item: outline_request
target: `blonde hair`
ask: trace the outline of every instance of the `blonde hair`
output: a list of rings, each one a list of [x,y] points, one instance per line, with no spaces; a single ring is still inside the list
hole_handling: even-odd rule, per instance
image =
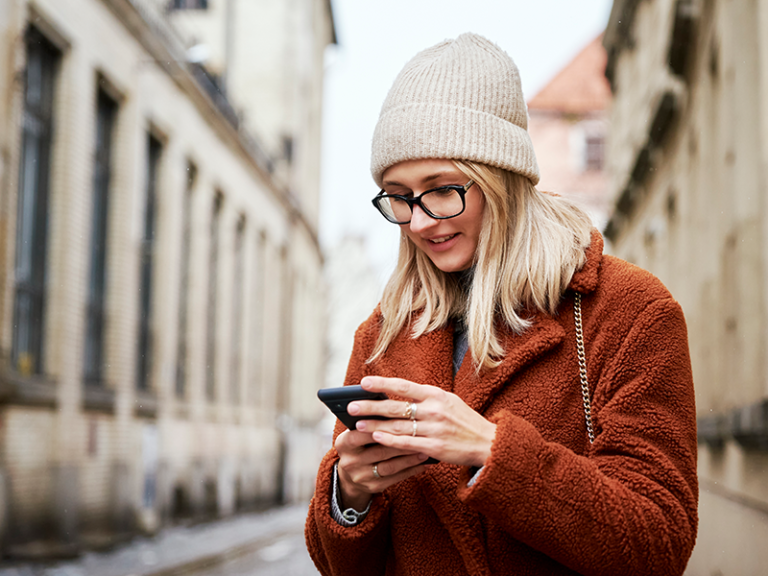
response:
[[[505,352],[497,334],[495,323],[499,318],[514,332],[521,333],[532,324],[529,315],[537,312],[553,315],[573,275],[585,262],[585,248],[589,245],[592,226],[590,219],[584,212],[563,198],[539,192],[528,178],[502,169],[467,161],[454,161],[457,168],[478,185],[485,198],[482,229],[474,261],[474,272],[468,296],[460,285],[457,275],[444,273],[401,232],[399,256],[397,266],[385,288],[381,303],[383,325],[369,363],[380,358],[401,330],[408,324],[413,338],[447,325],[453,319],[462,317],[467,327],[469,344],[476,371],[497,366]]]

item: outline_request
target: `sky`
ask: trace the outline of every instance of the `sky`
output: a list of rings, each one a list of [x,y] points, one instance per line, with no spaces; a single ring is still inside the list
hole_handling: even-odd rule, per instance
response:
[[[324,100],[320,238],[324,249],[330,250],[346,236],[364,237],[372,266],[383,282],[395,265],[398,241],[398,228],[384,220],[372,206],[371,200],[378,191],[369,172],[371,139],[382,103],[394,79],[406,62],[421,50],[465,32],[476,32],[495,42],[511,56],[520,70],[524,95],[529,100],[587,44],[605,29],[612,0],[332,0],[338,44],[327,50]]]

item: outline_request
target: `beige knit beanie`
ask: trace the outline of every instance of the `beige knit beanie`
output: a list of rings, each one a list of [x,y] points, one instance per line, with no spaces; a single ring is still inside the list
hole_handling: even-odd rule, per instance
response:
[[[373,137],[371,169],[374,180],[381,187],[384,170],[399,162],[414,159],[441,158],[473,161],[498,167],[527,176],[535,185],[539,180],[539,172],[531,140],[527,131],[527,113],[518,70],[512,59],[500,48],[482,36],[466,33],[453,40],[447,40],[421,52],[407,63],[396,79],[384,102]]]

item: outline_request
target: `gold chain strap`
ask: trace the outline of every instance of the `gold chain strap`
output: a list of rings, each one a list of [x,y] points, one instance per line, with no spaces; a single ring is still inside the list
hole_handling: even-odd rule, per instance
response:
[[[581,308],[581,294],[576,291],[574,299],[574,312],[580,377],[582,398],[583,402],[587,432],[590,443],[593,443],[595,438],[592,421],[591,406],[589,395],[585,349],[583,336]]]

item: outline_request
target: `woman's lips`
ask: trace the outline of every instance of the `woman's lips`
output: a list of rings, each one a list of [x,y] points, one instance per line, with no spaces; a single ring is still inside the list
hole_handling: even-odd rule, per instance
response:
[[[437,237],[430,239],[424,239],[432,252],[441,252],[449,249],[454,246],[460,237],[460,233],[453,233],[455,234]]]

